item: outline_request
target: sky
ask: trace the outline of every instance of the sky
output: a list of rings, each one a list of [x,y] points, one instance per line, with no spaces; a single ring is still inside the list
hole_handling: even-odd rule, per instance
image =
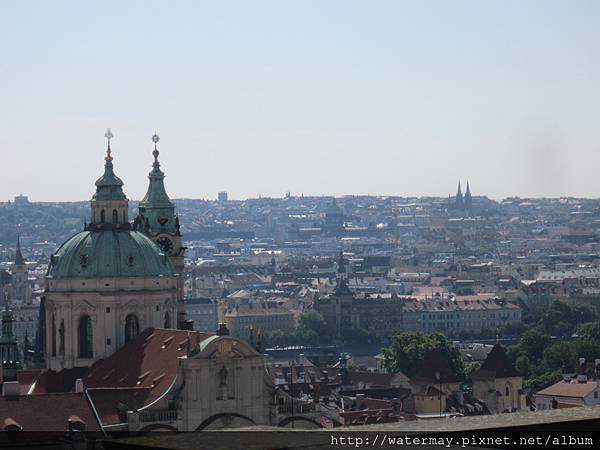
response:
[[[559,196],[600,197],[600,47],[600,2],[576,0],[398,1],[307,0],[287,1],[40,1],[0,0],[0,202],[22,193],[34,201],[90,200],[94,182],[102,173],[106,127],[112,127],[115,172],[125,181],[124,189],[130,200],[143,197],[152,160],[152,135],[157,132],[166,186],[171,198],[215,198],[222,189],[234,200],[261,196],[359,194],[416,196],[446,196],[455,192],[458,180],[469,180],[473,194],[497,198],[512,196]]]

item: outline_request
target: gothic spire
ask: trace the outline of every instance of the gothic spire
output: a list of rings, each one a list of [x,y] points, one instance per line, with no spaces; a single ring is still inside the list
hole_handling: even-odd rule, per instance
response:
[[[25,261],[22,254],[20,244],[20,236],[18,236],[17,241],[17,246],[16,251],[14,264],[15,266],[20,265],[25,265]]]
[[[460,179],[458,183],[458,189],[455,198],[456,204],[458,207],[462,207],[463,201],[463,197],[461,188]]]

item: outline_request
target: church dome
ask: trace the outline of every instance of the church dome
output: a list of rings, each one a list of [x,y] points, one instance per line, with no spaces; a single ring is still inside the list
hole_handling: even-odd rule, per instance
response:
[[[161,276],[170,277],[174,276],[172,266],[168,258],[153,241],[139,231],[113,229],[105,230],[84,231],[76,234],[66,241],[51,258],[47,278],[86,278],[115,277],[154,277]]]

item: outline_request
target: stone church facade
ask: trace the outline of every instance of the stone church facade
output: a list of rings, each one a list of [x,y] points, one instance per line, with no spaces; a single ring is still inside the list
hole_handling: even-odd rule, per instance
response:
[[[95,183],[96,191],[90,202],[90,217],[83,230],[70,238],[51,256],[40,314],[44,339],[46,367],[28,389],[31,394],[68,392],[85,393],[97,416],[100,427],[105,431],[145,431],[154,430],[189,431],[245,425],[272,425],[277,423],[276,392],[273,381],[266,371],[263,356],[249,344],[230,336],[222,312],[219,330],[193,331],[185,316],[182,279],[185,248],[182,243],[179,219],[164,187],[164,176],[158,161],[158,136],[154,136],[154,160],[147,193],[139,205],[139,213],[131,223],[128,216],[128,201],[123,189],[123,181],[115,175],[110,144],[111,133],[107,132],[108,144],[103,174]]]
[[[96,192],[92,198],[90,220],[83,231],[71,237],[52,255],[46,278],[44,305],[46,356],[47,367],[53,370],[76,367],[89,367],[98,359],[107,357],[148,327],[174,327],[177,315],[178,280],[168,256],[145,234],[131,226],[128,217],[128,201],[122,189],[123,183],[115,174],[109,140],[103,175],[96,182]]]

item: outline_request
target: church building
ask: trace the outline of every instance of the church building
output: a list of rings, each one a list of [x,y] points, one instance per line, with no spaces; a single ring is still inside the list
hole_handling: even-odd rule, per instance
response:
[[[159,248],[147,234],[131,226],[128,216],[128,201],[122,189],[123,181],[114,174],[109,131],[107,152],[103,174],[95,183],[96,191],[91,200],[90,222],[85,225],[85,229],[71,237],[52,255],[46,278],[44,309],[47,367],[54,370],[76,367],[89,367],[97,360],[109,356],[145,329],[150,327],[175,328],[178,311],[178,280],[168,254]]]
[[[139,205],[139,214],[130,223],[128,199],[123,191],[123,181],[114,173],[110,129],[106,135],[108,142],[103,173],[95,183],[96,191],[90,202],[90,217],[83,230],[70,238],[52,255],[46,277],[46,286],[40,309],[40,336],[44,337],[46,369],[19,370],[21,364],[15,354],[15,341],[10,331],[10,311],[3,312],[2,353],[10,364],[4,364],[3,396],[0,396],[0,421],[15,423],[22,429],[60,431],[68,422],[62,419],[71,412],[57,403],[77,402],[82,427],[89,430],[97,426],[105,432],[162,430],[189,431],[258,424],[273,425],[281,418],[277,411],[274,382],[265,369],[264,358],[257,348],[229,335],[222,309],[219,330],[193,331],[185,316],[182,288],[185,249],[174,204],[167,195],[158,157],[158,135],[153,136],[154,160],[147,192]],[[56,399],[58,422],[37,425],[29,419],[35,400],[49,395]],[[10,409],[8,399],[28,399],[18,411]]]

